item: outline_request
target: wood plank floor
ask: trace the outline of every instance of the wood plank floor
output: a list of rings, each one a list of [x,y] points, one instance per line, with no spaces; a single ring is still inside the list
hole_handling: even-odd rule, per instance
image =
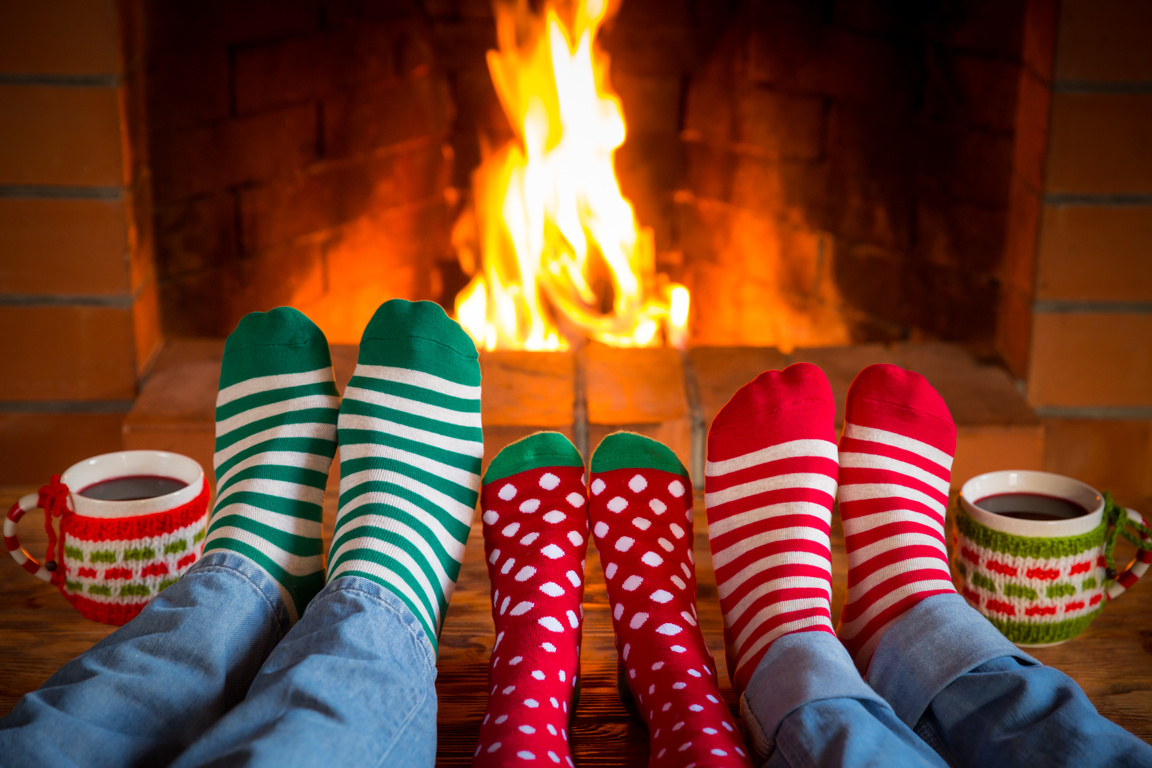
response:
[[[1152,585],[1145,579],[1109,607],[1080,637],[1062,646],[1034,651],[1036,658],[1067,673],[1081,685],[1100,712],[1143,739],[1152,742]],[[486,703],[486,675],[493,634],[480,524],[477,515],[460,579],[441,639],[437,687],[439,696],[439,766],[469,765]],[[114,630],[79,617],[56,591],[11,564],[0,564],[0,715],[8,713],[22,694],[36,688],[58,667]],[[642,766],[647,764],[647,735],[642,724],[628,716],[617,696],[615,685],[616,663],[607,598],[595,546],[590,549],[587,571],[581,700],[570,729],[574,759],[579,766]],[[702,498],[696,496],[696,551],[700,624],[717,664],[728,703],[739,715],[724,670],[720,614],[707,540]],[[839,526],[834,530],[834,617],[843,603],[846,560]],[[40,512],[28,514],[20,526],[21,540],[32,553],[43,552],[45,541]],[[330,538],[335,512],[335,496],[330,487],[325,506],[325,536]],[[5,504],[32,489],[2,489]]]

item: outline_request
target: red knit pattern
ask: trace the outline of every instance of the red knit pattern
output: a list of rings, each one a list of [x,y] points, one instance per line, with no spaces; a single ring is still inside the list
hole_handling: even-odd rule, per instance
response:
[[[209,496],[208,484],[204,483],[201,493],[187,503],[166,511],[133,517],[111,518],[95,518],[74,514],[65,515],[60,534],[87,541],[126,540],[147,538],[161,536],[191,525],[201,519],[207,511]]]
[[[578,661],[581,632],[584,563],[587,549],[588,525],[582,467],[555,467],[529,470],[486,484],[480,493],[486,556],[492,588],[492,609],[496,635],[489,671],[489,700],[473,762],[473,766],[503,766],[523,763],[572,766],[566,731],[577,692]]]
[[[832,634],[830,527],[837,475],[833,396],[827,380],[817,366],[801,362],[781,371],[767,371],[738,391],[715,418],[709,433],[706,472],[706,501],[713,561],[723,617],[728,668],[736,691],[743,691],[764,654],[778,637],[796,632],[820,631]]]
[[[750,766],[742,741],[717,685],[714,664],[698,626],[695,602],[696,582],[692,553],[693,535],[692,493],[689,478],[660,470],[624,468],[592,475],[589,515],[605,575],[608,596],[612,607],[616,643],[629,690],[650,732],[650,766]]]

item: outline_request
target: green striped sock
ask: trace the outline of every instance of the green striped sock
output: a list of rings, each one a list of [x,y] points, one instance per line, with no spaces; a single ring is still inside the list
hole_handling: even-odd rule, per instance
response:
[[[221,549],[243,554],[267,571],[280,587],[293,622],[324,584],[321,534],[322,498],[335,449],[338,400],[327,342],[321,330],[301,313],[285,306],[268,312],[245,315],[225,344],[216,412],[215,466],[217,482],[217,496],[203,552]]]
[[[341,459],[340,504],[328,566],[329,579],[352,574],[376,581],[398,596],[421,622],[435,650],[445,611],[455,586],[476,503],[483,450],[480,405],[480,372],[476,350],[468,335],[434,303],[393,300],[380,306],[365,330],[360,346],[358,365],[344,393],[338,422]]]

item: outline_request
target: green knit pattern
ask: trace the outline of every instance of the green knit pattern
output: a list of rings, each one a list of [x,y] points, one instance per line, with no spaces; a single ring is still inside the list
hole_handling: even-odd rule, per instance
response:
[[[434,648],[456,583],[478,495],[483,448],[480,399],[480,370],[475,346],[465,332],[434,303],[393,300],[380,306],[365,330],[360,346],[358,364],[344,395],[339,417],[341,464],[340,501],[328,566],[328,579],[353,575],[373,580],[395,594],[418,619]]]
[[[1071,556],[1099,546],[1103,541],[1108,526],[1104,520],[1097,528],[1085,534],[1068,537],[1034,538],[1016,536],[994,530],[982,525],[960,510],[955,517],[959,533],[981,547],[1016,557],[1045,558],[1055,558]]]
[[[215,465],[217,496],[203,551],[226,550],[246,556],[266,571],[280,586],[291,620],[295,620],[323,585],[321,526],[323,494],[335,450],[338,400],[327,342],[319,328],[298,311],[284,306],[265,313],[252,313],[244,317],[225,343],[216,413]]]

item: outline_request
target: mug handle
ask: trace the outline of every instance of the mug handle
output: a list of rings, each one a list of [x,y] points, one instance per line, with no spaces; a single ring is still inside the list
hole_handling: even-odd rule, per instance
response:
[[[1129,520],[1137,524],[1140,535],[1146,545],[1139,548],[1135,558],[1117,577],[1107,591],[1108,600],[1113,600],[1124,592],[1144,574],[1152,563],[1152,549],[1146,548],[1152,539],[1147,532],[1148,527],[1141,515],[1131,508],[1122,508]]]
[[[51,583],[52,579],[52,571],[37,561],[25,550],[21,548],[16,532],[16,525],[26,512],[39,507],[39,494],[31,493],[20,498],[10,509],[5,519],[3,532],[6,546],[11,556],[22,568],[43,581]]]

